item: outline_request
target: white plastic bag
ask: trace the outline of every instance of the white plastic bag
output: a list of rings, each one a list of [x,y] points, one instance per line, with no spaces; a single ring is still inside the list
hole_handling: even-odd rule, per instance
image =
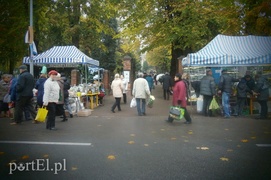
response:
[[[131,101],[130,106],[132,108],[136,107],[137,103],[136,105],[136,99],[134,97]]]
[[[198,113],[202,112],[203,108],[203,97],[201,94],[197,99],[197,111]]]

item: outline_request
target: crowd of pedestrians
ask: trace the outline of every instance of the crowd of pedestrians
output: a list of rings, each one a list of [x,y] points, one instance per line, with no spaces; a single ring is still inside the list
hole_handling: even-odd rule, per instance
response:
[[[28,120],[32,119],[34,123],[38,123],[35,119],[38,110],[33,106],[33,89],[37,89],[37,107],[46,107],[48,111],[46,125],[46,129],[51,130],[56,130],[55,123],[56,116],[62,116],[64,122],[68,120],[64,108],[69,112],[69,117],[72,118],[73,114],[69,102],[69,93],[70,85],[65,76],[52,69],[49,73],[41,73],[39,79],[35,82],[34,77],[27,70],[27,65],[22,65],[18,68],[20,73],[18,77],[14,77],[9,74],[3,74],[0,83],[0,117],[10,117],[10,108],[14,108],[14,115],[12,125],[16,125],[22,123],[23,119]],[[202,77],[199,83],[198,93],[203,96],[203,100],[202,115],[209,117],[214,116],[213,111],[210,106],[213,99],[221,101],[222,113],[225,118],[229,118],[232,116],[242,116],[244,109],[250,102],[248,98],[255,97],[260,105],[260,116],[256,119],[267,119],[268,115],[269,83],[267,78],[263,76],[261,72],[257,72],[254,79],[248,71],[241,79],[235,79],[228,73],[227,69],[223,69],[217,86],[211,69],[206,69],[206,75]],[[192,120],[186,107],[191,94],[191,84],[189,74],[185,73],[182,74],[178,73],[174,76],[174,82],[167,71],[161,79],[164,100],[169,100],[172,96],[172,106],[178,106],[184,110],[185,124],[191,124]],[[131,93],[136,102],[136,108],[138,116],[146,116],[146,106],[151,95],[152,91],[155,87],[156,80],[152,74],[145,75],[140,72],[134,82],[129,83],[132,85]],[[123,98],[123,104],[127,103],[128,82],[123,75],[115,74],[111,87],[115,101],[111,108],[111,112],[115,113],[115,109],[121,112],[121,98]],[[233,92],[233,83],[238,82],[236,89],[236,100],[234,108],[230,102]],[[168,116],[167,122],[173,122],[174,119],[170,116]],[[10,100],[6,100],[8,94]]]

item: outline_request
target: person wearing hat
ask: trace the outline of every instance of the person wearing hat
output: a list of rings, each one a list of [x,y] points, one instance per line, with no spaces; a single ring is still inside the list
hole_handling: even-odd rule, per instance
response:
[[[32,102],[33,94],[33,90],[35,86],[35,81],[33,75],[27,71],[27,66],[25,65],[21,65],[19,68],[20,75],[19,75],[16,86],[16,102],[14,117],[14,122],[11,123],[11,125],[14,125],[22,123],[23,111],[26,110],[31,114],[34,119],[36,116],[36,111],[33,106]]]
[[[218,88],[219,86],[219,93],[222,93],[222,103],[224,115],[224,118],[230,118],[231,113],[230,106],[230,102],[229,102],[232,91],[233,82],[237,82],[240,80],[236,79],[235,79],[228,74],[228,70],[227,69],[223,69],[222,72],[222,76],[221,74]]]
[[[51,70],[48,74],[49,78],[45,81],[44,86],[43,105],[44,106],[46,106],[48,111],[46,125],[46,129],[51,130],[56,130],[55,126],[56,108],[56,104],[58,103],[60,95],[60,87],[57,81],[58,77],[57,79],[58,72],[54,70]]]
[[[243,110],[246,104],[247,97],[247,93],[253,94],[252,93],[252,92],[248,86],[247,85],[246,76],[248,76],[247,74],[244,79],[243,77],[238,84],[237,87],[237,96],[236,94],[237,98],[236,105],[235,104],[234,112],[233,116],[242,116]]]
[[[206,75],[201,79],[200,84],[200,94],[203,95],[203,106],[202,111],[203,115],[211,117],[212,115],[212,110],[209,110],[209,107],[212,100],[215,95],[215,83],[214,79],[212,75],[212,71],[211,69],[207,69],[206,71]]]

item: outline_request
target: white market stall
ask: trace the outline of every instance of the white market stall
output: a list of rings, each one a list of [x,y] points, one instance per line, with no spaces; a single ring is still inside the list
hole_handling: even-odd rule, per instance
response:
[[[72,46],[55,46],[50,49],[38,55],[33,57],[33,64],[36,66],[45,66],[48,68],[77,68],[79,64],[80,65],[83,65],[85,73],[85,84],[87,84],[88,74],[89,76],[90,69],[94,69],[95,72],[99,67],[99,61],[92,58],[86,55],[77,48],[78,47]],[[23,64],[30,64],[30,58],[28,57],[24,57],[23,60]],[[73,88],[80,89],[81,92],[86,88],[81,85],[78,86]],[[77,103],[76,106],[78,106]],[[81,106],[81,104],[78,105]]]
[[[220,77],[221,69],[226,67],[233,69],[232,73],[236,73],[236,77],[243,75],[248,70],[256,71],[257,70],[263,70],[265,75],[271,78],[271,36],[234,36],[218,35],[204,47],[196,53],[190,53],[182,60],[182,64],[184,68],[188,68],[188,72],[193,76],[194,80],[198,80],[202,78],[205,74],[205,68],[207,67],[212,69],[214,77]]]

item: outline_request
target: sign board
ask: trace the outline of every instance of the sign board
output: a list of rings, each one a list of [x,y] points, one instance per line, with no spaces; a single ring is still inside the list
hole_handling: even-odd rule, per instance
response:
[[[130,82],[130,71],[123,71],[124,79],[127,81],[125,82]]]

